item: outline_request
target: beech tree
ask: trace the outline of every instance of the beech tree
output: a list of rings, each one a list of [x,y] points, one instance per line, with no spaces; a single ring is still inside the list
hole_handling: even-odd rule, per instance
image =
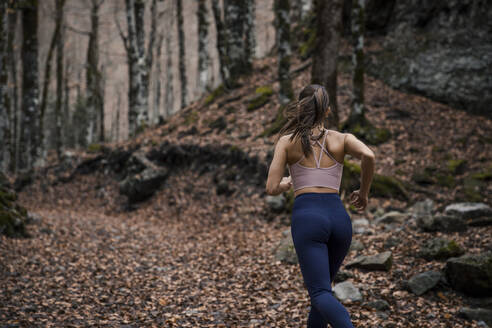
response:
[[[290,18],[289,14],[290,10],[290,5],[289,0],[275,0],[275,9],[276,41],[278,52],[278,78],[280,85],[279,97],[281,104],[287,103],[292,99],[293,95],[291,80],[289,76],[291,51],[290,36]]]
[[[19,168],[28,170],[32,170],[40,156],[40,145],[38,136],[39,124],[39,106],[38,97],[39,93],[38,84],[38,40],[37,36],[38,20],[38,1],[34,0],[26,1],[22,3],[21,9],[22,13],[22,33],[23,37],[22,46],[22,112],[22,117],[20,135],[20,157]]]
[[[127,21],[127,35],[125,36],[120,28],[120,35],[123,40],[127,55],[129,74],[129,137],[134,136],[148,125],[149,109],[148,103],[149,91],[149,79],[153,61],[153,51],[157,25],[155,12],[156,8],[156,0],[151,0],[151,18],[149,42],[145,51],[145,35],[144,26],[145,0],[125,0],[126,15]]]
[[[207,13],[206,0],[198,0],[197,16],[198,22],[198,72],[197,87],[200,93],[202,93],[208,90],[210,78],[209,77],[209,72],[210,58],[209,54],[207,50],[208,38],[208,28]]]
[[[8,20],[7,11],[7,0],[0,0],[0,140],[3,140],[0,143],[0,172],[4,169],[6,163],[5,154],[9,147],[10,135],[8,131],[9,127],[9,95],[7,91],[8,80],[7,57],[7,32],[8,29],[7,24]]]
[[[227,55],[227,36],[225,26],[221,16],[221,9],[219,5],[219,0],[212,0],[212,6],[217,34],[217,46],[221,80],[222,80],[225,87],[229,88],[230,75],[229,68],[229,61]]]
[[[177,17],[178,31],[178,37],[179,59],[179,66],[181,89],[181,108],[187,106],[187,84],[185,58],[185,42],[183,24],[184,24],[183,19],[183,13],[182,0],[176,0]]]
[[[316,15],[316,39],[313,53],[312,74],[312,83],[324,85],[327,90],[330,98],[331,113],[326,126],[332,125],[338,127],[339,123],[337,100],[336,96],[337,88],[337,61],[339,46],[339,41],[342,25],[342,14],[343,0],[334,0],[330,1],[320,0],[315,0],[314,3]]]
[[[352,55],[353,71],[353,95],[351,105],[351,110],[349,118],[349,121],[354,122],[363,122],[365,113],[364,98],[364,42],[365,20],[365,0],[352,0],[352,16],[351,20],[352,26],[352,37],[353,51]]]

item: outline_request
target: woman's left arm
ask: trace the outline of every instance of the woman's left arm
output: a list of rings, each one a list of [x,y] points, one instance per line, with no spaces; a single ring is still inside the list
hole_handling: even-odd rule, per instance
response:
[[[284,136],[279,139],[275,148],[274,155],[271,163],[269,169],[267,181],[266,186],[266,193],[270,195],[277,195],[281,193],[290,189],[292,185],[290,177],[282,179],[287,161],[287,153],[288,137]]]

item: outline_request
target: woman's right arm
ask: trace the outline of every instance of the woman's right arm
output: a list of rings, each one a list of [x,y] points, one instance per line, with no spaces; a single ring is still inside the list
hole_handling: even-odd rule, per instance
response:
[[[373,151],[361,141],[354,136],[353,134],[349,133],[345,133],[344,144],[345,152],[352,156],[361,160],[361,176],[360,193],[367,197],[368,195],[374,172],[375,155]]]

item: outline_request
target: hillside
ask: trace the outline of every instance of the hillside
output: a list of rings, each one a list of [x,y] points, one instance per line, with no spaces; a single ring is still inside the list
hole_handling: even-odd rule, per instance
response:
[[[306,324],[309,302],[298,266],[277,260],[274,252],[290,223],[288,208],[274,212],[265,201],[264,183],[276,136],[259,136],[275,123],[278,107],[275,78],[276,57],[256,61],[253,75],[244,79],[242,87],[223,93],[219,90],[182,110],[160,126],[147,129],[131,141],[94,146],[88,152],[74,151],[61,163],[51,160],[49,166],[38,171],[33,183],[18,189],[19,202],[33,214],[28,230],[33,238],[21,239],[0,238],[2,264],[0,274],[0,323],[32,326],[40,322],[57,326],[110,325],[177,327],[300,327]],[[369,145],[376,155],[376,173],[399,178],[408,188],[408,199],[369,196],[370,203],[365,213],[350,212],[353,222],[359,222],[353,238],[363,245],[351,251],[343,263],[348,264],[357,257],[392,251],[392,270],[366,270],[342,267],[351,282],[359,288],[364,301],[346,303],[356,327],[483,327],[483,323],[465,319],[460,311],[464,307],[491,307],[490,299],[470,297],[442,282],[419,297],[405,287],[405,282],[419,272],[443,270],[446,263],[440,259],[426,260],[415,254],[428,239],[440,237],[452,240],[471,255],[492,250],[492,229],[489,223],[455,231],[422,232],[419,221],[409,217],[407,222],[391,221],[389,225],[375,223],[383,214],[395,210],[408,213],[411,205],[426,199],[433,200],[432,213],[442,212],[450,203],[469,201],[492,205],[492,120],[471,115],[425,98],[396,91],[373,77],[366,76],[367,118],[377,126],[389,129],[393,137],[379,146]],[[162,166],[164,181],[150,198],[130,203],[119,191],[121,178],[139,165],[125,163],[137,150],[156,166]],[[338,81],[338,97],[341,122],[348,116],[352,79],[345,60],[341,60]],[[297,60],[292,65],[295,95],[311,78],[308,64]],[[343,45],[342,58],[349,56],[350,47]],[[265,104],[255,109],[249,104],[265,100]],[[372,39],[367,47],[377,46],[377,39]],[[360,163],[346,155],[347,163]],[[340,193],[344,201],[350,190]]]

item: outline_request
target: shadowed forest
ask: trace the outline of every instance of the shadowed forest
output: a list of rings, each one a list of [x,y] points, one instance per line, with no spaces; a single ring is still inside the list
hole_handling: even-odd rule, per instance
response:
[[[347,153],[343,163],[343,176],[339,194],[351,218],[353,233],[350,250],[334,280],[334,296],[345,306],[355,327],[492,327],[492,2],[484,0],[434,2],[393,0],[0,0],[0,327],[306,327],[310,304],[290,232],[294,190],[274,196],[266,194],[265,185],[279,131],[287,121],[286,108],[307,84],[322,84],[329,93],[331,110],[324,127],[356,136],[375,153],[375,168],[366,209],[361,212],[349,204],[348,195],[360,187],[361,162]]]

